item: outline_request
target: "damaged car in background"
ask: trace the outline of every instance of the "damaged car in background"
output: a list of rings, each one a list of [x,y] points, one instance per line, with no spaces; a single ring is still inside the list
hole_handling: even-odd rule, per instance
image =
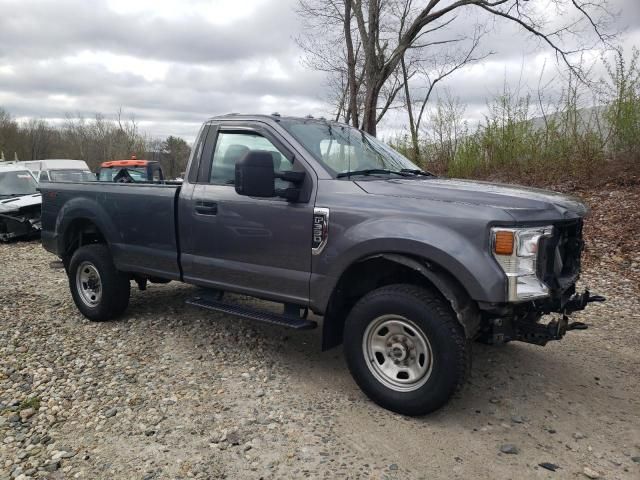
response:
[[[41,195],[37,190],[37,183],[31,172],[21,165],[10,164],[8,165],[0,165],[0,240],[5,242],[16,238],[37,236],[40,232],[41,202]]]

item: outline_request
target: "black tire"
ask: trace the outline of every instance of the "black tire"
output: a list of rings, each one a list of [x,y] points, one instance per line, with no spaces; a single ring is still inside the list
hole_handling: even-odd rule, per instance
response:
[[[73,255],[69,264],[68,273],[69,285],[73,299],[77,307],[84,316],[93,321],[105,321],[113,319],[121,315],[127,308],[130,295],[130,281],[127,275],[120,272],[116,269],[107,246],[103,244],[93,244],[78,248]],[[99,295],[94,296],[95,300],[87,297],[94,292],[86,288],[87,283],[79,281],[79,270],[81,266],[87,275],[98,273]],[[94,278],[89,280],[95,282]]]
[[[356,382],[368,397],[384,408],[402,414],[412,416],[424,415],[442,407],[465,382],[470,369],[471,352],[469,343],[449,303],[439,294],[414,285],[396,284],[377,289],[364,296],[353,308],[346,319],[344,335],[344,350],[349,369]],[[404,354],[416,370],[429,368],[420,379],[409,385],[388,385],[395,382],[412,381],[405,372],[394,373],[399,359],[392,356]],[[368,347],[370,337],[375,344],[384,343],[385,354],[371,353]],[[423,336],[427,341],[427,353],[420,357],[418,344]],[[397,328],[407,331],[406,335],[392,335]],[[414,357],[423,359],[421,365],[416,364]],[[382,365],[391,370],[385,376]],[[391,325],[391,330],[384,333],[385,325]],[[395,321],[396,317],[403,320]],[[382,325],[379,331],[377,325]]]

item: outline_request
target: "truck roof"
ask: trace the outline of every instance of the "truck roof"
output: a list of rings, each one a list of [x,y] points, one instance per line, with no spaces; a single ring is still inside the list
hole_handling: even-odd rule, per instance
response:
[[[14,163],[0,163],[0,173],[5,172],[13,172],[17,171],[22,172],[22,171],[30,173],[29,169],[23,165],[18,164]]]
[[[138,159],[133,155],[130,159],[124,160],[117,160],[107,161],[103,162],[100,166],[101,168],[120,167],[142,166],[146,166],[152,163],[158,163],[157,161],[153,161],[142,159]]]
[[[347,124],[322,117],[314,117],[310,115],[305,117],[295,116],[285,116],[275,112],[271,114],[251,114],[231,113],[215,116],[208,119],[208,121],[223,120],[259,120],[273,122],[277,122],[281,120],[294,120],[302,122],[308,122],[313,121],[348,126]]]

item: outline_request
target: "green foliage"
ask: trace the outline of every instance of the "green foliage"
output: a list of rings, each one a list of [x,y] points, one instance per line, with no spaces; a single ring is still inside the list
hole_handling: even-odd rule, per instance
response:
[[[611,146],[615,151],[629,152],[637,149],[640,142],[640,68],[638,68],[638,61],[640,53],[637,48],[633,48],[631,60],[627,66],[622,52],[618,51],[613,65],[605,61],[605,65],[609,76],[609,81],[605,83],[604,92],[612,92],[608,99],[608,105],[605,116],[611,126]]]
[[[32,397],[24,400],[20,403],[19,410],[24,410],[28,408],[31,408],[35,410],[39,410],[41,401],[40,401],[39,397]]]
[[[162,144],[162,152],[164,159],[163,165],[166,165],[165,174],[168,178],[175,178],[182,174],[186,168],[191,149],[185,140],[181,138],[173,136],[169,136]]]
[[[507,89],[488,102],[488,114],[474,129],[470,129],[464,120],[465,106],[448,94],[437,102],[432,111],[428,138],[423,140],[420,148],[422,155],[417,161],[423,168],[452,177],[496,178],[534,183],[546,183],[566,180],[595,178],[610,167],[609,162],[624,157],[637,170],[640,166],[640,85],[639,51],[634,49],[630,63],[625,62],[622,53],[617,53],[613,67],[605,62],[610,77],[603,84],[597,107],[584,108],[584,89],[574,77],[570,77],[557,104],[552,107],[533,109],[531,95],[517,95]],[[412,153],[411,142],[407,136],[398,136],[391,141],[394,147],[404,153]]]

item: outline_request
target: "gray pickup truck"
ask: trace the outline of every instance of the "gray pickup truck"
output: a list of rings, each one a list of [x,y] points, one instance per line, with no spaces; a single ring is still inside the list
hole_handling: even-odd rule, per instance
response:
[[[66,269],[72,296],[79,310],[90,320],[105,321],[121,315],[128,306],[131,280],[144,290],[148,282],[181,281],[201,287],[186,303],[266,323],[300,329],[316,327],[315,318],[322,317],[323,349],[343,344],[348,367],[361,389],[380,406],[408,415],[422,415],[441,407],[464,382],[470,367],[470,347],[473,340],[496,344],[517,340],[540,345],[563,337],[567,330],[587,327],[577,322],[569,323],[568,315],[604,298],[575,292],[583,247],[582,230],[586,207],[575,199],[541,190],[434,177],[376,139],[350,126],[322,119],[233,114],[209,119],[198,133],[183,185],[85,182],[42,184],[42,241],[45,248],[60,257]],[[282,312],[271,309],[258,310],[224,300],[227,290],[282,304]],[[546,314],[555,314],[546,324],[540,320]]]

